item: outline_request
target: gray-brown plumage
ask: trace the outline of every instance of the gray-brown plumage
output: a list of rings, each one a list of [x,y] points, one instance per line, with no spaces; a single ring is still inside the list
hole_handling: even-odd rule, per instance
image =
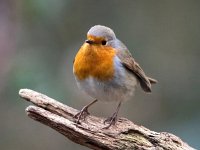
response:
[[[157,83],[157,80],[156,80],[145,75],[144,71],[142,69],[139,65],[134,59],[129,51],[127,49],[125,50],[119,52],[121,53],[117,53],[118,57],[120,58],[121,62],[126,68],[127,69],[131,72],[137,77],[142,88],[145,92],[151,92],[151,84],[153,84]]]

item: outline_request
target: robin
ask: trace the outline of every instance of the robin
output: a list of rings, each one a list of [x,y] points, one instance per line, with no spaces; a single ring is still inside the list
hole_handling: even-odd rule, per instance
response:
[[[90,106],[98,101],[115,101],[119,103],[116,110],[111,117],[107,118],[104,122],[109,124],[104,128],[109,128],[110,126],[115,124],[117,120],[117,115],[122,102],[128,100],[133,94],[138,83],[145,92],[151,92],[151,84],[156,83],[156,80],[146,76],[144,72],[137,62],[136,62],[127,48],[116,36],[113,30],[105,26],[99,25],[95,25],[88,31],[86,40],[76,55],[74,60],[73,67],[73,71],[78,87],[85,92],[95,100],[83,107],[81,111],[74,116],[79,124],[80,119],[84,119],[89,114],[88,109]]]

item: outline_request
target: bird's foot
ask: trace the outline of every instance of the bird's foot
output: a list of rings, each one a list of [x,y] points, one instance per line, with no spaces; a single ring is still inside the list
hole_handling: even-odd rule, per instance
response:
[[[96,99],[90,103],[82,108],[80,112],[78,112],[75,116],[74,114],[74,118],[77,118],[76,123],[80,123],[81,118],[82,119],[85,120],[86,116],[87,116],[91,113],[88,112],[88,108],[93,104],[97,102],[97,99]]]
[[[117,123],[117,112],[115,112],[112,116],[107,118],[107,119],[104,120],[104,124],[108,123],[108,125],[104,127],[102,128],[104,129],[108,129],[110,126],[115,125],[116,121]]]
[[[90,113],[88,111],[88,106],[84,106],[81,110],[81,111],[74,115],[74,118],[77,118],[76,123],[80,123],[81,118],[82,119],[85,120],[85,119]]]

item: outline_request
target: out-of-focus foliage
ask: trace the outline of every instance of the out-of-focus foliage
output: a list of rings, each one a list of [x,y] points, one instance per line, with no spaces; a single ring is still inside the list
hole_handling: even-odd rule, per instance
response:
[[[18,90],[21,88],[30,88],[46,94],[67,104],[79,109],[84,105],[89,102],[90,98],[83,93],[77,88],[72,71],[72,64],[74,56],[84,41],[89,28],[97,23],[111,27],[119,38],[128,46],[134,57],[140,64],[148,75],[158,79],[159,83],[153,87],[153,93],[149,95],[144,93],[138,88],[135,96],[129,101],[123,104],[120,115],[128,118],[134,122],[142,125],[156,131],[164,131],[173,133],[181,138],[195,148],[200,149],[200,108],[200,71],[199,67],[200,61],[200,1],[195,0],[185,1],[179,0],[161,1],[157,0],[141,1],[137,0],[109,1],[78,0],[74,1],[70,0],[0,0],[0,120],[0,131],[1,135],[0,140],[0,149],[13,149],[18,150],[27,149],[31,150],[40,149],[46,149],[50,150],[57,149],[87,149],[71,142],[51,129],[30,119],[24,114],[24,108],[29,104],[18,97]],[[91,110],[92,114],[105,117],[110,115],[116,106],[114,103],[109,104],[99,103],[94,106]]]

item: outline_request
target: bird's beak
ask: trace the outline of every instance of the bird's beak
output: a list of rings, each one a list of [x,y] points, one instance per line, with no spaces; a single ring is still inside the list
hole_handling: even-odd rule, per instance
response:
[[[93,44],[94,42],[91,40],[86,40],[85,42],[89,44]]]

